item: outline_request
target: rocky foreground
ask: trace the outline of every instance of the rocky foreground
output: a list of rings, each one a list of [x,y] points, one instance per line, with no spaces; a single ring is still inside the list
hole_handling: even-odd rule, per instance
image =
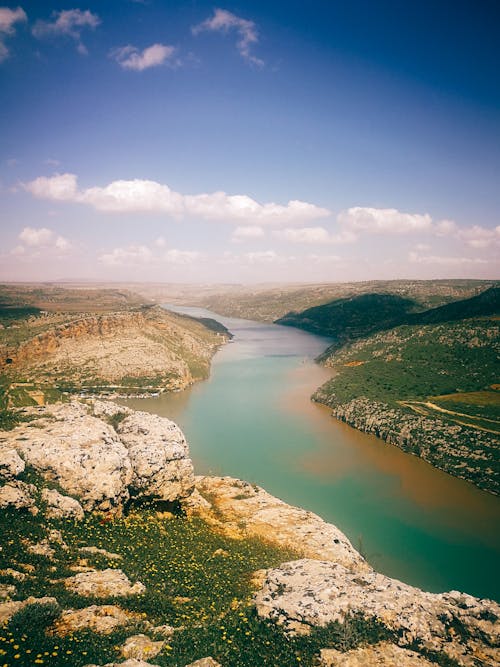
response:
[[[254,537],[296,552],[298,558],[254,573],[253,606],[258,616],[281,628],[289,638],[308,635],[337,621],[349,636],[353,618],[363,618],[386,629],[388,640],[352,649],[343,650],[324,644],[317,653],[317,662],[324,667],[336,665],[453,665],[492,667],[500,663],[500,605],[455,591],[441,594],[430,594],[375,572],[337,528],[312,513],[286,504],[255,485],[228,477],[195,477],[186,441],[179,428],[167,419],[97,400],[90,404],[74,403],[30,410],[34,419],[0,435],[0,511],[16,511],[79,522],[91,513],[99,513],[102,522],[127,513],[131,501],[143,500],[180,505],[188,517],[203,519],[213,531],[240,540]],[[137,623],[137,614],[119,601],[149,595],[148,587],[121,570],[122,555],[88,544],[80,549],[80,560],[71,565],[71,575],[57,581],[61,591],[88,601],[87,606],[61,608],[48,631],[61,637],[80,631],[102,634]],[[178,628],[142,620],[144,632],[128,635],[120,649],[121,661],[106,664],[136,667],[165,663],[161,657]],[[13,583],[0,583],[0,626],[33,605],[58,605],[58,599],[49,596],[21,597],[17,592],[31,575],[29,566],[1,570],[2,579]],[[43,560],[65,551],[64,539],[59,531],[48,528],[37,540],[23,538],[26,549]],[[209,656],[190,664],[194,667],[214,667],[219,663]],[[91,558],[102,559],[103,567],[89,566]],[[225,558],[220,548],[212,557]],[[32,482],[26,479],[26,471],[32,471]],[[42,490],[36,479],[44,479]]]

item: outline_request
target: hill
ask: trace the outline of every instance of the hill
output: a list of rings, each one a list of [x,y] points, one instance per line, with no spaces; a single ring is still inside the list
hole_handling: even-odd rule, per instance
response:
[[[157,306],[131,306],[139,300],[117,291],[99,291],[95,311],[78,312],[58,310],[64,305],[93,307],[86,290],[81,294],[75,290],[66,295],[58,288],[54,294],[55,311],[50,312],[25,305],[31,297],[34,303],[47,300],[52,291],[24,289],[25,303],[17,306],[11,293],[5,308],[7,315],[0,313],[0,407],[40,404],[60,398],[63,394],[84,393],[135,395],[182,389],[196,381],[208,377],[211,359],[217,348],[229,338],[230,334],[223,326],[207,318],[202,322],[187,316],[170,313]],[[116,305],[118,300],[124,306],[120,311],[105,310]]]

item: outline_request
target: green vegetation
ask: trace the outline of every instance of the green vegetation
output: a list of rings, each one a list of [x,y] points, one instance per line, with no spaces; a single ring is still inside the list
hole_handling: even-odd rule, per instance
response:
[[[288,326],[294,326],[318,334],[331,337],[335,340],[333,345],[338,348],[351,339],[360,338],[375,332],[392,328],[400,323],[410,311],[417,309],[418,305],[415,301],[395,295],[385,294],[366,294],[358,296],[335,300],[330,303],[308,309],[300,313],[290,313],[276,322]]]
[[[416,301],[389,294],[366,294],[335,300],[330,303],[308,309],[299,313],[291,313],[276,321],[281,324],[293,326],[333,338],[333,343],[326,352],[326,356],[350,341],[365,337],[380,331],[386,331],[405,324],[414,325],[434,324],[457,321],[474,317],[489,317],[500,312],[500,288],[491,287],[479,295],[420,312],[421,308]]]
[[[500,493],[499,443],[500,421],[500,393],[498,389],[498,370],[499,326],[495,317],[438,324],[403,326],[350,343],[337,351],[327,350],[322,357],[324,362],[335,369],[335,376],[315,393],[314,399],[332,407],[334,415],[361,430],[373,433],[394,444],[421,457],[445,471],[468,480],[492,493]]]
[[[0,583],[16,584],[16,599],[25,599],[30,595],[56,597],[57,604],[37,604],[18,612],[0,631],[0,664],[28,667],[37,664],[59,667],[77,667],[93,662],[100,664],[119,659],[119,646],[130,636],[142,631],[155,639],[164,639],[152,626],[167,624],[178,628],[153,662],[162,666],[181,666],[210,654],[226,667],[250,667],[296,665],[312,666],[320,649],[326,646],[344,650],[390,637],[390,633],[378,622],[352,616],[343,627],[337,624],[313,631],[309,637],[288,638],[276,624],[259,619],[252,604],[252,573],[258,569],[276,566],[280,563],[298,557],[294,551],[276,547],[257,539],[232,539],[221,535],[201,520],[159,513],[151,506],[111,520],[92,514],[79,523],[46,519],[17,511],[0,512],[0,526],[3,548],[0,552],[0,571],[9,568],[28,573],[27,578],[20,582],[5,573],[0,576]],[[80,562],[82,546],[93,546],[121,555],[120,561],[98,554],[85,553],[86,563],[99,569],[119,566],[132,581],[140,580],[146,587],[145,593],[124,598],[84,598],[66,589],[61,580],[74,574],[70,567]],[[78,609],[94,604],[117,604],[135,615],[126,629],[121,628],[108,635],[98,635],[86,630],[61,635],[53,632],[53,624],[62,609]],[[60,530],[64,544],[51,543],[56,555],[50,559],[29,552],[28,545],[42,540],[50,529]],[[25,481],[34,481],[32,474]]]

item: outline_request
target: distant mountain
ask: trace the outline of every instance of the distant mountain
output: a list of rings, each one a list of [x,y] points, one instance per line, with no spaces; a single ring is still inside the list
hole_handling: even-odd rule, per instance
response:
[[[373,333],[387,330],[405,324],[432,324],[455,321],[475,317],[484,317],[500,313],[500,287],[491,287],[480,294],[471,298],[458,301],[420,312],[416,312],[422,307],[414,300],[390,294],[364,294],[347,298],[338,299],[326,304],[309,308],[300,313],[292,312],[277,320],[278,324],[297,327],[318,334],[335,338],[329,352],[351,340],[365,337]]]

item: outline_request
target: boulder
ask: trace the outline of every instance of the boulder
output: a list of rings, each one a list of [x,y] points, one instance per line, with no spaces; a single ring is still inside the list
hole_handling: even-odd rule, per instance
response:
[[[44,423],[43,428],[22,425],[10,432],[11,443],[20,451],[27,463],[33,466],[49,480],[56,483],[71,496],[77,496],[86,510],[110,510],[119,506],[128,498],[128,486],[132,476],[130,462],[127,451],[112,427],[101,420],[87,414],[86,407],[78,403],[51,405],[51,412],[56,420]]]
[[[194,485],[193,468],[186,441],[181,431],[172,421],[144,412],[135,412],[108,402],[95,400],[91,406],[76,402],[52,405],[49,413],[48,408],[32,409],[33,420],[19,425],[11,431],[0,433],[0,445],[4,463],[5,474],[11,476],[24,465],[21,456],[49,481],[59,486],[67,496],[49,490],[43,494],[49,505],[47,516],[58,518],[62,516],[81,518],[82,510],[120,513],[131,495],[172,502],[185,498],[192,492]]]
[[[133,658],[141,660],[143,659],[154,658],[162,649],[166,641],[154,641],[145,635],[144,634],[140,634],[129,637],[125,642],[121,648],[121,655],[125,658]]]
[[[351,650],[346,652],[341,652],[334,649],[324,649],[320,651],[319,663],[318,667],[396,667],[438,667],[438,663],[431,662],[414,651],[401,648],[393,644],[387,642],[383,642],[378,644]]]
[[[192,463],[189,457],[188,445],[182,432],[176,424],[168,419],[144,412],[134,412],[119,423],[115,429],[128,451],[132,469],[131,492],[136,495],[148,496],[165,501],[173,501],[189,496],[194,488],[194,476]]]
[[[65,610],[53,626],[53,632],[61,636],[82,630],[89,630],[101,634],[109,634],[119,627],[128,625],[139,620],[140,615],[126,611],[115,605],[92,605],[88,607],[76,610]]]
[[[23,472],[25,468],[25,464],[14,448],[2,447],[0,449],[0,479],[11,480],[13,479]]]
[[[211,657],[206,657],[195,661],[195,662],[191,663],[188,665],[185,666],[187,667],[221,667],[221,665]]]
[[[0,488],[0,509],[7,509],[7,508],[27,510],[35,516],[39,511],[35,504],[35,500],[32,495],[36,492],[36,488],[33,484],[28,484],[19,480],[8,482]]]
[[[86,572],[81,572],[64,580],[64,585],[70,590],[80,595],[88,597],[114,597],[134,595],[143,593],[146,587],[139,581],[133,585],[123,571],[119,569],[106,569],[104,570],[94,570]]]
[[[439,594],[428,593],[375,572],[351,572],[338,563],[303,559],[286,563],[277,568],[268,570],[262,587],[255,597],[257,612],[261,617],[273,620],[292,633],[307,634],[315,626],[323,627],[332,622],[348,623],[350,614],[359,614],[370,620],[377,620],[396,633],[399,638],[398,643],[404,646],[417,644],[428,650],[444,652],[461,665],[474,665],[474,656],[488,656],[492,664],[500,660],[500,652],[493,647],[500,645],[500,605],[492,601],[478,599],[465,594],[454,592]]]
[[[48,505],[45,513],[48,518],[71,518],[76,520],[80,520],[84,518],[84,512],[80,503],[74,498],[60,494],[57,490],[51,489],[42,489],[42,500]]]

